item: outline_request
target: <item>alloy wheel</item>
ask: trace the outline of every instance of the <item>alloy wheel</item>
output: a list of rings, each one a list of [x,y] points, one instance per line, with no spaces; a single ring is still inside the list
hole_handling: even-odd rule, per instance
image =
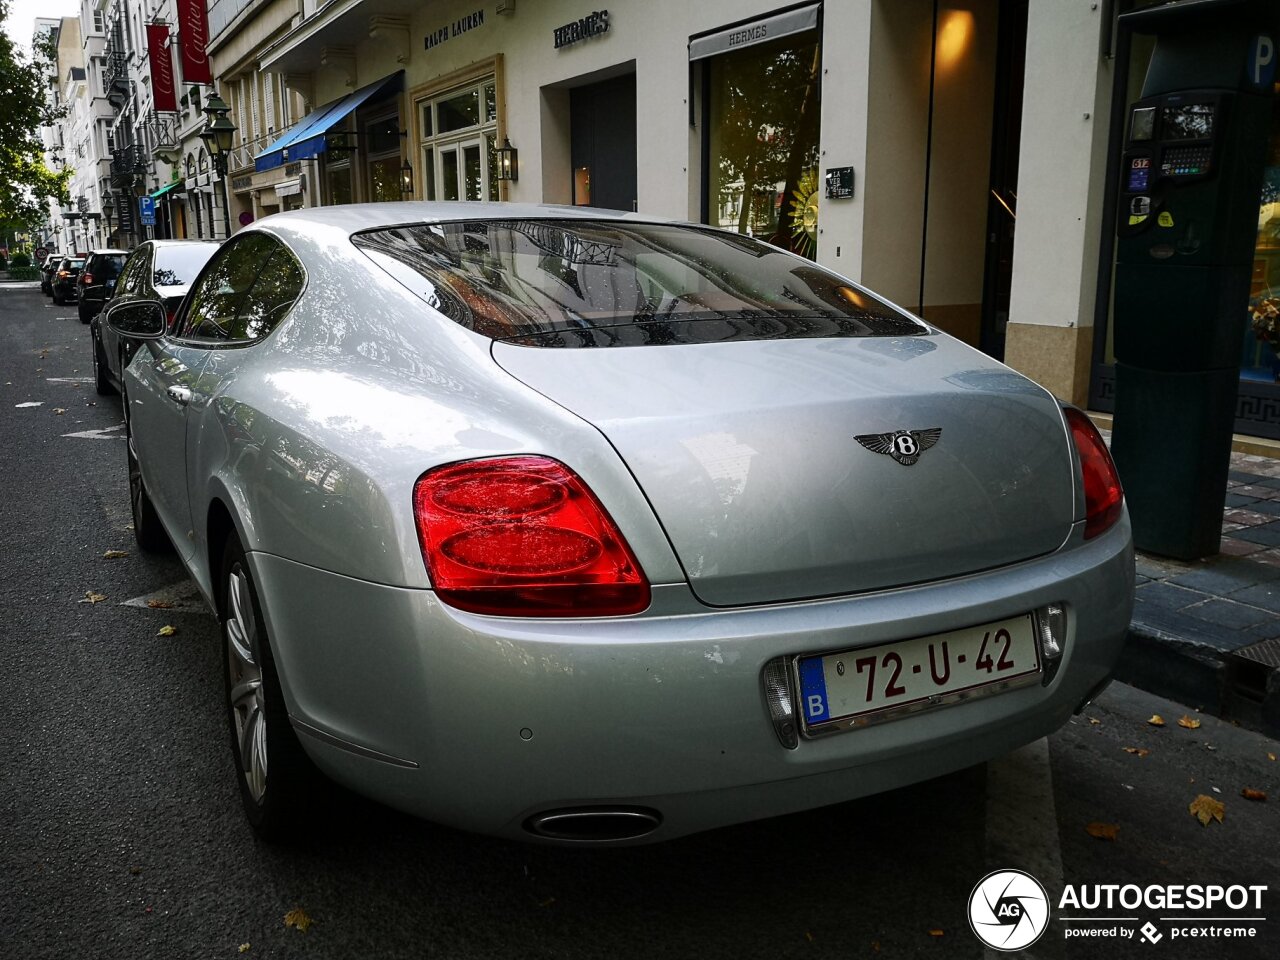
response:
[[[244,782],[253,800],[260,804],[266,791],[268,763],[265,704],[256,620],[248,579],[240,564],[236,562],[229,574],[227,588],[227,610],[224,625],[227,653],[230,704],[234,718],[237,753]]]

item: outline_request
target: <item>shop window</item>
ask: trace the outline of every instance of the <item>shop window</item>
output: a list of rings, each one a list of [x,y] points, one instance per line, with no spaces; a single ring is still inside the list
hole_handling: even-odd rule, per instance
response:
[[[400,127],[398,114],[372,120],[365,127],[368,159],[369,200],[373,202],[397,201],[402,198],[400,182],[400,169],[402,161]]]
[[[705,220],[713,225],[750,235],[814,259],[816,253],[819,172],[820,50],[817,31],[808,31],[709,58],[706,62],[705,105],[708,142],[706,161],[707,190]]]
[[[336,163],[325,160],[325,182],[327,198],[326,205],[348,204],[353,202],[353,195],[351,173],[351,165],[348,158]]]
[[[496,86],[492,77],[427,100],[418,100],[420,173],[422,177],[421,192],[426,200],[487,200],[498,198],[496,143],[497,115]],[[397,185],[399,174],[398,168],[393,171]]]
[[[1246,337],[1241,367],[1242,379],[1266,382],[1280,382],[1280,97],[1272,102],[1272,115],[1263,185],[1261,193],[1257,235],[1251,276],[1249,317],[1252,335]]]

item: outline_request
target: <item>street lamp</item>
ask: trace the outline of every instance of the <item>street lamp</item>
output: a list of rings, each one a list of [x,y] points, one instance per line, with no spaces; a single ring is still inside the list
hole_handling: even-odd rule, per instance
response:
[[[206,101],[202,111],[208,119],[200,134],[211,156],[215,171],[222,178],[224,197],[224,236],[230,238],[229,208],[229,192],[226,179],[228,170],[228,155],[231,149],[237,128],[226,116],[230,109],[229,105],[214,92]]]

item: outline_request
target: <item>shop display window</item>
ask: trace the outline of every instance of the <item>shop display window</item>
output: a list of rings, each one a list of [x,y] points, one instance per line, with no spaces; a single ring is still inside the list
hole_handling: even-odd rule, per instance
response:
[[[706,108],[708,136],[706,222],[765,240],[813,259],[816,255],[819,179],[820,50],[817,31],[809,31],[709,58]]]

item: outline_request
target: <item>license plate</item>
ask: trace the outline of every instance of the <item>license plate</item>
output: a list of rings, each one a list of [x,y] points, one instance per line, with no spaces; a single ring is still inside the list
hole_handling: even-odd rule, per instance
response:
[[[798,658],[796,670],[805,732],[811,735],[868,724],[979,696],[992,694],[1034,682],[1041,671],[1038,645],[1031,613],[1001,621],[946,633],[831,654]]]

